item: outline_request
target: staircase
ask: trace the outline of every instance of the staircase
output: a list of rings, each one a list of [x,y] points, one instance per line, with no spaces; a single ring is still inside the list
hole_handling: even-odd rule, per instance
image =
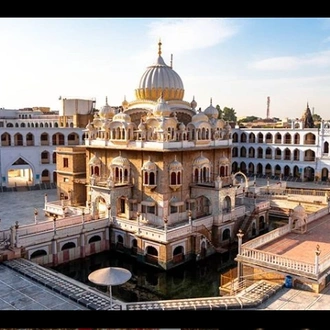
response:
[[[203,235],[207,240],[210,245],[214,248],[216,252],[221,253],[227,251],[227,250],[221,247],[217,246],[215,246],[212,242],[212,234],[210,230],[204,225],[200,225],[198,226],[194,226],[194,232],[197,232]]]
[[[241,226],[241,229],[245,235],[246,231],[247,232],[253,220],[257,214],[258,212],[259,211],[255,208],[249,216],[245,216],[247,217],[243,220],[243,222]]]

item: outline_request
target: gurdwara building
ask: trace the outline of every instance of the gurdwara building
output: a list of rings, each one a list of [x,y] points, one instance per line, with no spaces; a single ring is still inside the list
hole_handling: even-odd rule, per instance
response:
[[[81,206],[95,219],[109,216],[110,238],[111,248],[134,255],[139,261],[160,267],[166,270],[193,259],[203,258],[214,253],[225,251],[234,239],[243,222],[254,230],[252,235],[257,235],[268,227],[269,202],[264,202],[252,215],[248,213],[247,206],[236,197],[244,195],[247,182],[236,180],[236,174],[232,176],[232,127],[219,117],[219,113],[212,103],[203,111],[197,108],[197,103],[194,98],[190,103],[184,100],[184,85],[181,78],[171,65],[167,65],[162,56],[162,45],[159,41],[156,62],[145,70],[135,91],[135,100],[129,102],[125,98],[120,107],[115,108],[106,103],[94,116],[84,129],[85,142],[83,146],[57,146],[57,183],[58,191],[73,206]]]

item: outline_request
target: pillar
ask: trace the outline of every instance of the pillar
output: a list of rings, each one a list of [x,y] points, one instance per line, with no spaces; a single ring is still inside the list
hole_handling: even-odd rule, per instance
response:
[[[318,274],[319,270],[319,258],[321,251],[320,252],[320,247],[317,243],[315,254],[315,274]]]
[[[242,280],[243,273],[242,264],[240,261],[238,261],[237,266],[237,274],[238,282],[240,283]],[[238,239],[238,255],[242,254],[241,253],[242,239],[244,235],[244,234],[240,228],[239,231],[237,235]]]

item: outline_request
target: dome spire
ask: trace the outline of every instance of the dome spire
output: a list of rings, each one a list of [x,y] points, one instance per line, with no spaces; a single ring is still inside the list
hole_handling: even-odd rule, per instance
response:
[[[160,57],[162,53],[161,49],[161,46],[162,44],[160,39],[159,38],[158,47],[158,54]]]
[[[212,105],[212,96],[210,99],[210,105]]]

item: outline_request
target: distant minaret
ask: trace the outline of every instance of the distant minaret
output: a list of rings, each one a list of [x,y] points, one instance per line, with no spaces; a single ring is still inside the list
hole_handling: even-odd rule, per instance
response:
[[[267,111],[266,118],[269,119],[269,112],[270,108],[269,110],[270,102],[270,98],[268,95],[267,100]]]

